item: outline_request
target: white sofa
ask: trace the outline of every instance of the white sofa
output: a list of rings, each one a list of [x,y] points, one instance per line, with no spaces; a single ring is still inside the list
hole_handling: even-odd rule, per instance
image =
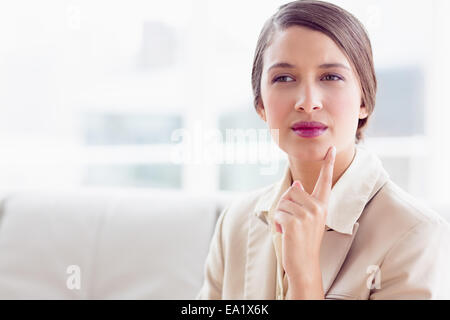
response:
[[[71,190],[12,190],[0,192],[0,299],[194,299],[203,281],[203,267],[218,214],[237,194],[205,195],[194,195],[178,191],[117,189],[88,189]],[[448,218],[450,212],[446,207],[433,208]]]
[[[229,200],[227,196],[207,196],[187,194],[179,191],[114,189],[88,189],[71,190],[27,190],[3,191],[0,195],[0,299],[194,299],[203,282],[203,267],[216,220],[222,209]]]

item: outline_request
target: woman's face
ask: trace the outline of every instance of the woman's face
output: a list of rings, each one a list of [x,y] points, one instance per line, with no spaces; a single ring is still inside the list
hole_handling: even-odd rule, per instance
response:
[[[337,154],[345,150],[353,150],[355,143],[355,136],[359,119],[367,116],[365,107],[361,107],[362,101],[360,84],[357,76],[347,58],[331,38],[320,32],[303,27],[296,26],[288,28],[274,35],[271,45],[265,50],[261,83],[261,100],[258,107],[258,112],[265,122],[267,121],[270,129],[279,129],[279,147],[289,155],[305,161],[315,161],[322,160],[331,144],[337,147]],[[299,135],[291,128],[294,124],[301,121],[310,122],[314,121],[323,123],[328,127],[320,136],[307,138]],[[274,64],[285,63],[292,66],[287,65],[271,68]],[[333,64],[342,64],[338,66]]]

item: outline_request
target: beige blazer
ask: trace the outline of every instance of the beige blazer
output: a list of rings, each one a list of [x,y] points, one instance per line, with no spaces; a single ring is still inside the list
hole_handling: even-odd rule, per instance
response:
[[[328,210],[326,228],[321,247],[320,258],[323,286],[326,299],[450,299],[450,226],[441,216],[407,193],[391,181],[379,158],[366,147],[357,146],[355,156],[350,166],[332,188]],[[266,218],[269,211],[274,209],[280,197],[292,183],[291,171],[287,165],[283,179],[277,183],[242,196],[229,205],[219,216],[211,242],[204,269],[204,283],[196,299],[275,299],[277,270],[281,263],[277,261],[271,234]]]

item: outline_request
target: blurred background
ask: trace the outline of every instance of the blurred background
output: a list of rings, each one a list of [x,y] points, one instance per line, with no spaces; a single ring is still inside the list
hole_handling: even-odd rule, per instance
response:
[[[280,179],[287,160],[269,139],[225,139],[227,129],[243,130],[256,129],[262,134],[267,127],[254,111],[250,81],[252,61],[257,38],[264,22],[284,1],[189,0],[157,1],[105,1],[20,0],[0,3],[0,187],[5,188],[66,188],[83,186],[176,189],[199,193],[240,193],[267,185]],[[450,106],[447,97],[450,87],[450,22],[447,18],[450,11],[450,0],[419,1],[415,0],[348,0],[332,2],[352,12],[365,26],[371,38],[379,86],[376,106],[365,144],[379,155],[392,179],[408,192],[450,217],[450,171],[449,130]],[[267,149],[273,170],[268,174],[262,171],[268,164],[246,158],[246,152],[253,147]],[[232,144],[232,158],[223,156]]]

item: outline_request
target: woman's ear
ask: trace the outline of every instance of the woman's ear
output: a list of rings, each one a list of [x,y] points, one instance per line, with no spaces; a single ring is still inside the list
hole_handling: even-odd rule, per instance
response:
[[[368,114],[367,109],[363,103],[360,108],[359,119],[364,119],[368,117]]]
[[[257,106],[257,112],[261,119],[265,122],[266,122],[266,115],[264,105],[262,103],[261,99],[260,99]]]

